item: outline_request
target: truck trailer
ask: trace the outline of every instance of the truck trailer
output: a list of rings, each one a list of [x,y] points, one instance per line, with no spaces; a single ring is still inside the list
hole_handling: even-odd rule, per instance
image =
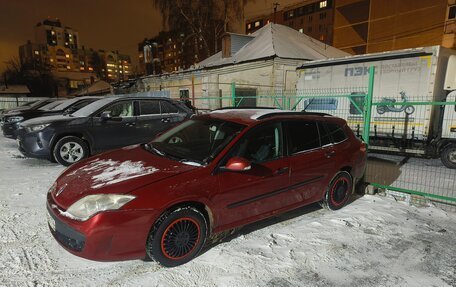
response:
[[[369,67],[375,66],[370,129],[370,149],[387,153],[402,154],[433,158],[440,157],[444,165],[449,168],[456,169],[456,96],[456,51],[439,46],[427,47],[361,55],[307,62],[298,68],[297,95],[302,98],[297,104],[297,108],[306,111],[328,113],[344,118],[358,135],[362,134],[364,119],[364,101],[369,80]],[[345,96],[340,96],[340,90]]]

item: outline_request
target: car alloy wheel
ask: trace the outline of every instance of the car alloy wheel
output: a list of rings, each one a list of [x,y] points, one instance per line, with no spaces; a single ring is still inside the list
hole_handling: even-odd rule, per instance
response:
[[[351,194],[352,190],[352,185],[353,183],[351,175],[347,171],[342,171],[337,173],[335,177],[332,180],[329,185],[322,204],[323,207],[332,210],[337,210],[343,207],[347,202]]]
[[[201,235],[199,224],[196,221],[189,217],[177,219],[169,225],[165,231],[162,236],[161,243],[161,251],[166,257],[170,259],[175,260],[183,258],[193,251],[197,244],[200,239]]]
[[[146,245],[146,252],[149,258],[153,259],[162,265],[168,267],[174,267],[185,263],[196,257],[204,245],[207,235],[207,222],[205,217],[198,209],[191,207],[183,207],[167,213],[163,214],[154,225],[149,235]]]
[[[82,146],[75,142],[68,142],[61,147],[59,151],[60,152],[60,156],[66,161],[70,163],[73,163],[78,161],[82,159],[84,154],[84,152]]]
[[[60,139],[55,145],[53,151],[53,155],[56,161],[64,166],[68,166],[85,158],[89,155],[89,150],[87,145],[84,140],[78,137],[74,136],[67,136]]]

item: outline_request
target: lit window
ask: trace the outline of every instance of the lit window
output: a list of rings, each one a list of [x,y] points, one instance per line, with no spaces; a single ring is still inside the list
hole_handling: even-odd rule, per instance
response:
[[[124,66],[125,69],[128,69],[128,66]]]
[[[53,60],[51,57],[50,62],[54,62],[54,58]]]
[[[66,66],[66,67],[68,70],[72,68],[70,66]]]
[[[325,0],[326,1],[321,1],[320,4],[320,8],[326,8],[327,6],[327,1]]]
[[[80,70],[84,70],[84,67],[80,67]]]
[[[121,75],[123,73],[121,69],[120,71]]]
[[[259,22],[261,21],[256,21],[254,24],[255,27],[259,27],[261,23]]]
[[[125,74],[128,74],[130,72],[126,71],[125,70]]]
[[[71,56],[68,54],[66,54],[65,57],[68,58]]]
[[[289,11],[289,16],[290,18],[294,16],[294,15],[293,11]]]
[[[304,29],[302,28],[300,28],[299,31],[300,33],[304,33]]]
[[[39,55],[39,51],[37,50],[35,50],[34,53],[35,55]]]
[[[108,69],[107,68],[108,72],[112,72],[112,69]]]
[[[252,27],[251,23],[250,22],[247,26],[247,30],[248,28],[250,30]]]
[[[93,71],[93,68],[91,67],[88,68],[89,71]]]
[[[268,21],[265,23],[269,24],[270,22],[270,20],[266,20]]]
[[[55,31],[51,31],[51,35],[55,35]]]
[[[69,38],[72,38],[72,34],[69,34]]]

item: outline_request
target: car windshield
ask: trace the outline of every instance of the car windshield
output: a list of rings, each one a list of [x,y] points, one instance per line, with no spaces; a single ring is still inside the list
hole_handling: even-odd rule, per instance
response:
[[[72,114],[72,116],[79,117],[88,117],[92,115],[95,112],[102,108],[106,105],[112,102],[117,98],[115,97],[107,97],[102,99],[101,99],[91,103],[80,109]]]
[[[32,107],[37,103],[40,101],[36,100],[35,101],[31,101],[23,103],[20,107]]]
[[[57,110],[63,110],[67,108],[71,105],[75,103],[81,99],[71,99],[59,103],[59,104],[52,108],[52,110],[56,111]]]
[[[204,165],[212,161],[223,149],[232,140],[240,133],[245,126],[231,122],[212,119],[191,119],[179,125],[153,140],[150,144],[144,146],[145,148],[162,156],[166,156],[173,159],[178,160],[184,163],[198,165]]]
[[[63,100],[57,100],[47,104],[39,108],[41,110],[51,110],[55,108],[57,106],[61,104],[67,100],[65,99]]]
[[[42,99],[44,100],[40,100],[33,102],[30,106],[29,104],[30,109],[37,109],[47,104],[48,102],[49,104],[49,100],[47,99]]]

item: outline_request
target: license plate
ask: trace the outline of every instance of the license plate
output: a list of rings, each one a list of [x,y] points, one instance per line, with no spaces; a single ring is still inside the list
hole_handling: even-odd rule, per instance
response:
[[[47,215],[47,220],[49,225],[53,232],[54,230],[55,232],[55,221],[48,212]]]

